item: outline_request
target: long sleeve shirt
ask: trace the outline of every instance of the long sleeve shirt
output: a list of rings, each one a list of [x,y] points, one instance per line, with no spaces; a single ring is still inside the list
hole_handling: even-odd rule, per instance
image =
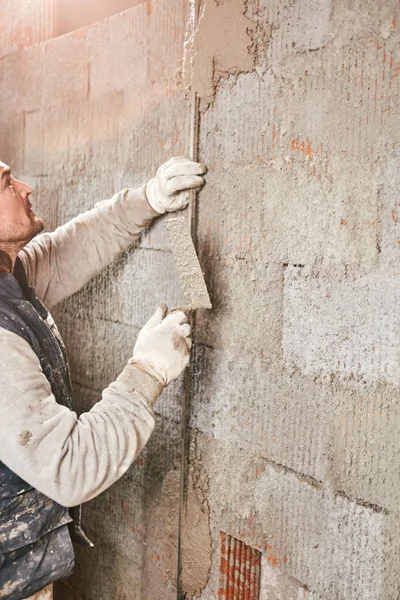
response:
[[[0,327],[0,460],[16,474],[45,495],[64,506],[74,506],[93,498],[109,487],[125,473],[147,442],[154,428],[153,403],[162,390],[162,385],[151,376],[128,362],[120,376],[103,391],[102,396],[89,412],[80,415],[57,403],[36,354],[25,340],[14,333]],[[144,187],[137,190],[124,190],[111,199],[98,203],[95,207],[52,232],[39,235],[19,253],[30,284],[44,304],[50,308],[78,290],[139,238],[141,233],[158,214],[148,205]]]

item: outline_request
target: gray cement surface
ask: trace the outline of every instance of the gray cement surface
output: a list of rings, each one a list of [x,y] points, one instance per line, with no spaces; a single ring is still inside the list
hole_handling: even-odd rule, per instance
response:
[[[262,600],[398,600],[400,593],[399,369],[400,183],[399,166],[400,0],[204,0],[200,5],[198,28],[193,28],[191,5],[183,1],[154,0],[91,27],[36,46],[28,38],[25,50],[8,41],[0,62],[1,158],[37,189],[36,205],[52,228],[123,187],[143,184],[170,156],[190,154],[193,89],[201,99],[198,157],[208,166],[207,183],[199,195],[196,210],[197,251],[214,310],[196,313],[191,376],[189,450],[181,473],[181,413],[185,391],[182,380],[170,388],[156,406],[158,426],[145,452],[119,483],[83,509],[85,525],[96,544],[94,551],[78,550],[76,571],[71,580],[56,587],[56,599],[92,600],[176,600],[179,533],[182,552],[181,587],[188,599],[219,600],[221,530],[262,551]],[[58,320],[70,353],[79,410],[89,409],[129,357],[137,332],[161,300],[172,306],[181,303],[180,287],[164,222],[158,223],[138,246],[58,309]],[[181,475],[185,484],[181,528],[178,532]]]
[[[188,222],[184,217],[168,218],[165,223],[169,234],[173,254],[181,287],[182,294],[186,304],[181,308],[184,312],[193,311],[200,308],[207,309],[211,309],[212,307],[206,285],[196,253],[189,229]]]

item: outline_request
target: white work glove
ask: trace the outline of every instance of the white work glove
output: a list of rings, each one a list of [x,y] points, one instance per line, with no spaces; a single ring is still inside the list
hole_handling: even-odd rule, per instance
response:
[[[165,386],[180,375],[188,365],[190,357],[191,341],[190,337],[191,329],[186,316],[183,312],[179,311],[166,316],[168,309],[165,305],[161,305],[139,333],[134,349],[133,356],[130,362],[135,364],[158,380]]]
[[[198,189],[204,184],[204,180],[203,176],[207,170],[204,164],[191,161],[184,157],[174,157],[159,167],[155,178],[151,179],[147,185],[146,190],[147,199],[151,207],[157,212],[162,214],[183,209],[189,204],[189,189]]]

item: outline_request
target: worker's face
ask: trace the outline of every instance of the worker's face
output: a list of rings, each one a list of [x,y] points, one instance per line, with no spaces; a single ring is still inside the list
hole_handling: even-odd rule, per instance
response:
[[[34,214],[29,197],[33,190],[30,186],[18,180],[13,177],[8,166],[0,161],[0,243],[24,245],[44,229],[43,221]]]

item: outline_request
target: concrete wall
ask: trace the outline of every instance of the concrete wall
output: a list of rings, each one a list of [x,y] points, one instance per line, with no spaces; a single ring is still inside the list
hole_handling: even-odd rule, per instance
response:
[[[122,188],[142,185],[154,174],[157,166],[172,156],[187,153],[190,109],[174,80],[180,61],[188,10],[186,4],[174,2],[174,12],[166,3],[153,8],[147,3],[94,26],[9,55],[1,60],[0,102],[2,107],[0,154],[20,177],[30,182],[35,189],[35,204],[50,230]],[[170,538],[176,539],[178,528],[178,494],[180,467],[180,399],[182,386],[181,382],[170,387],[157,406],[157,433],[135,465],[119,483],[84,509],[84,525],[96,545],[93,551],[77,549],[77,566],[74,579],[58,588],[57,598],[138,600],[175,597],[177,573],[177,547],[170,544]],[[78,409],[84,411],[101,398],[101,390],[116,377],[130,356],[139,329],[163,299],[173,306],[180,302],[179,287],[166,231],[161,222],[143,240],[141,246],[112,266],[83,291],[54,312],[69,351]],[[173,474],[173,502],[167,515],[156,514],[161,486],[168,472]]]
[[[0,58],[26,47],[43,42],[50,39],[54,36],[56,27],[55,8],[55,4],[57,0],[1,0],[0,5]]]
[[[122,186],[143,183],[168,156],[189,152],[191,106],[181,88],[189,84],[199,93],[201,109],[199,155],[210,167],[206,185],[198,200],[196,238],[215,309],[197,316],[191,378],[190,443],[183,461],[185,489],[181,528],[181,598],[220,599],[220,531],[227,533],[262,551],[261,600],[397,600],[400,593],[399,369],[400,179],[399,160],[400,4],[399,0],[232,0],[203,2],[196,34],[191,29],[187,3],[155,0],[87,29],[1,59],[1,156],[38,189],[38,203],[52,228]],[[78,551],[76,576],[57,590],[58,598],[152,600],[176,598],[182,389],[182,381],[169,389],[157,406],[158,427],[144,455],[120,482],[85,508],[85,523],[97,546],[94,551]],[[70,353],[79,408],[88,409],[126,361],[138,329],[160,299],[175,302],[179,290],[163,225],[159,223],[144,239],[140,247],[113,266],[58,311],[58,319]]]

